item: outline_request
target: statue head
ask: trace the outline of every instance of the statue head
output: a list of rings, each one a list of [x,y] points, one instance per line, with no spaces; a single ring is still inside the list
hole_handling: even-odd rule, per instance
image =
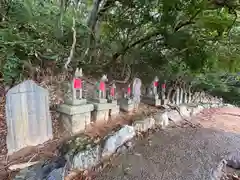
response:
[[[82,68],[79,69],[78,67],[75,72],[75,77],[82,77],[83,76],[82,69]]]
[[[104,74],[101,79],[101,81],[107,82],[108,80],[108,79],[106,74]]]

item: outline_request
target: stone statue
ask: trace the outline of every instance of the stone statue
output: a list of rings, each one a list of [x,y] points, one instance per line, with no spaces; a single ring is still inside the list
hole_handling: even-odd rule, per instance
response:
[[[141,87],[142,83],[140,79],[139,78],[135,78],[133,82],[133,95],[134,109],[137,110],[140,103],[141,97],[140,98],[141,94]]]
[[[106,73],[105,75],[103,75],[99,82],[98,81],[96,85],[97,91],[97,98],[100,99],[106,99],[106,84],[105,84],[108,80]]]
[[[158,98],[158,88],[159,80],[157,76],[153,79],[155,80],[152,82],[152,86],[153,96],[154,96]]]
[[[161,86],[161,98],[162,100],[166,99],[166,81],[164,81],[164,82]]]
[[[109,97],[110,100],[116,100],[116,86],[114,82],[110,88]]]
[[[82,89],[82,79],[81,79],[83,75],[82,70],[82,69],[81,67],[79,71],[79,68],[77,68],[75,72],[75,73],[72,84],[72,97],[74,100],[78,99],[82,99],[83,97],[82,92],[83,94]]]
[[[82,95],[83,91],[82,93],[82,79],[81,79],[83,75],[82,70],[82,69],[77,68],[75,72],[74,77],[72,81],[73,82],[70,82],[64,83],[64,96],[65,100],[73,100],[73,101],[78,99],[82,99],[83,98]]]

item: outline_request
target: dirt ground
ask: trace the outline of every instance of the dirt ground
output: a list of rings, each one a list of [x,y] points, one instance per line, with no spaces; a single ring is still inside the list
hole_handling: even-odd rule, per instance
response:
[[[223,157],[230,153],[240,149],[240,108],[216,108],[212,109],[207,109],[193,118],[204,126],[201,128],[178,128],[172,128],[155,133],[148,139],[144,139],[138,142],[136,146],[132,150],[121,155],[112,162],[112,166],[107,168],[95,177],[96,180],[140,180],[209,180],[213,169]],[[228,168],[229,173],[233,171]]]

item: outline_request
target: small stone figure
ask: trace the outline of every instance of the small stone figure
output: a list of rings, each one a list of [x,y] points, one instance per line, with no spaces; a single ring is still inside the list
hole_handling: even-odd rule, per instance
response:
[[[104,84],[108,81],[107,76],[108,75],[103,75],[99,83],[98,81],[96,85],[97,87],[97,98],[102,99],[106,99],[106,84]]]
[[[116,100],[116,86],[114,82],[110,88],[110,97],[109,95],[110,99],[111,100]]]
[[[157,87],[158,89],[159,80],[157,76],[154,78],[153,84],[152,82],[153,95],[156,97],[158,97],[158,93],[157,90],[158,90]]]
[[[129,83],[127,90],[127,99],[131,99],[131,85]]]
[[[142,83],[140,79],[139,78],[135,78],[133,82],[133,97],[134,107],[135,111],[139,109],[138,108],[140,103],[141,97],[140,99],[141,93],[141,87]]]
[[[79,68],[77,68],[75,72],[75,73],[72,84],[72,96],[73,100],[80,99],[82,99],[83,98],[82,93],[82,79],[81,79],[83,75],[82,70],[82,69],[81,67],[79,71]]]
[[[166,94],[166,82],[164,82],[161,87],[162,91],[161,89],[161,98],[163,101],[166,97],[165,92]]]

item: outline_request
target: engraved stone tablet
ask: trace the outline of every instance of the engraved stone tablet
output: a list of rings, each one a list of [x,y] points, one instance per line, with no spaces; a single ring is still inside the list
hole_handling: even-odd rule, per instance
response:
[[[7,144],[8,154],[12,154],[12,153],[21,149],[28,146],[34,146],[45,142],[53,137],[52,130],[52,124],[50,116],[49,107],[49,102],[48,91],[41,87],[31,80],[27,80],[9,90],[6,96],[6,109],[7,131],[8,129],[7,138]]]

